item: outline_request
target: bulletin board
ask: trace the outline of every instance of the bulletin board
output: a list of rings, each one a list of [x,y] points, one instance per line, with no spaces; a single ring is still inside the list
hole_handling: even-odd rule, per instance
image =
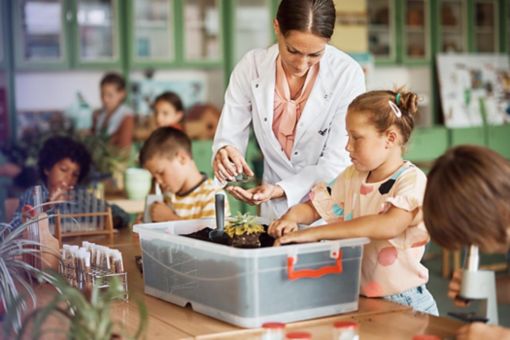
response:
[[[437,58],[438,76],[439,80],[441,103],[445,125],[449,128],[482,126],[486,120],[486,124],[499,125],[510,121],[510,71],[509,56],[502,54],[439,54]]]

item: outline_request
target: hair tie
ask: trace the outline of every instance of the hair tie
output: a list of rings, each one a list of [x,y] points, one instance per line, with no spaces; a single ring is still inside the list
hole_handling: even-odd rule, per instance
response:
[[[398,106],[400,102],[401,94],[399,93],[397,93],[395,97],[395,102],[397,106]]]
[[[397,118],[401,118],[402,116],[402,111],[400,109],[393,101],[389,100],[388,103],[391,109]]]

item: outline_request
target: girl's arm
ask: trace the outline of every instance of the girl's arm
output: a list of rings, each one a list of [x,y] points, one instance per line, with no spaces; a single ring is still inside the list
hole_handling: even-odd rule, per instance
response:
[[[294,242],[302,243],[305,242],[311,242],[321,240],[330,240],[347,238],[366,237],[374,239],[390,239],[395,237],[404,232],[411,223],[417,211],[410,212],[399,208],[393,207],[383,214],[363,216],[349,221],[338,222],[326,225],[290,233],[283,236],[278,240],[279,245]]]
[[[115,133],[115,137],[112,141],[117,147],[122,148],[127,148],[131,147],[132,142],[135,123],[134,116],[126,116],[119,127],[119,129]]]
[[[272,222],[267,232],[274,237],[280,237],[285,234],[294,231],[298,230],[297,224],[310,224],[314,222],[320,218],[320,216],[315,208],[310,201],[305,203],[299,204],[295,206],[290,209],[279,219]]]

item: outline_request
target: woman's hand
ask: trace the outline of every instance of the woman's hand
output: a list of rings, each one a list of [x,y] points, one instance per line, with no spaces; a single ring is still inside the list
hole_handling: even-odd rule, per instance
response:
[[[464,300],[459,298],[460,291],[462,282],[462,269],[457,269],[454,273],[448,287],[448,297],[454,300],[454,304],[459,307],[466,307],[468,304],[468,302]]]
[[[510,329],[509,329],[494,325],[490,325],[478,322],[476,322],[464,326],[460,328],[457,332],[457,340],[467,340],[490,339],[510,339]]]
[[[213,163],[213,168],[215,177],[222,182],[224,182],[228,180],[233,181],[235,176],[244,173],[248,176],[254,176],[254,172],[250,169],[243,156],[235,147],[231,146],[226,146],[220,149],[219,149],[214,158]]]
[[[254,188],[248,189],[244,189],[238,186],[228,186],[224,189],[237,199],[245,202],[252,205],[258,205],[265,202],[275,198],[280,198],[285,196],[285,193],[281,187],[277,185],[267,184],[266,183],[261,185]]]
[[[276,220],[272,222],[268,229],[268,234],[275,238],[279,238],[288,233],[293,232],[298,230],[298,226],[296,222],[290,220],[286,220],[284,216],[282,219]]]
[[[151,218],[153,222],[160,222],[173,220],[177,219],[177,216],[173,210],[164,203],[160,202],[154,202],[150,207],[150,212]]]
[[[296,231],[284,235],[275,241],[274,246],[279,246],[283,244],[294,243],[306,243],[311,242],[318,241],[313,231],[313,227],[309,229]]]

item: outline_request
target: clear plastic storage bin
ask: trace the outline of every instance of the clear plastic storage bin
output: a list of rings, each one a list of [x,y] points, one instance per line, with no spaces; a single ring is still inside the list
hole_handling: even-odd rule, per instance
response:
[[[360,271],[363,246],[369,239],[362,238],[254,249],[239,249],[198,240],[178,235],[193,233],[206,227],[215,228],[214,219],[181,221],[135,225],[134,229],[140,236],[142,251],[145,293],[182,306],[190,304],[195,311],[242,327],[255,328],[269,321],[290,322],[355,311],[358,307]]]

